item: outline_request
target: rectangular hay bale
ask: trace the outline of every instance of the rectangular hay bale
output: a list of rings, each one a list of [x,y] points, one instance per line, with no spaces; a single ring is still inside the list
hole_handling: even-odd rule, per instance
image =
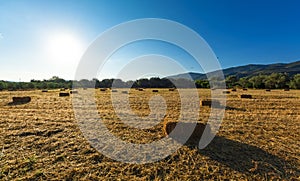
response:
[[[173,122],[165,122],[163,126],[163,131],[165,135],[170,137],[175,140],[181,143],[182,144],[198,144],[207,125],[203,123],[196,123],[195,127],[192,131],[191,135],[185,143],[181,141],[185,141],[181,139],[181,136],[189,133],[186,131],[189,131],[195,123],[185,123],[179,122],[181,123]],[[172,133],[173,130],[177,132]],[[208,127],[210,130],[209,126]]]
[[[76,90],[72,90],[71,89],[70,94],[77,94],[79,92]]]
[[[226,90],[227,91],[223,91],[223,94],[230,94],[230,91]]]
[[[219,107],[221,105],[219,101],[218,100],[208,99],[203,99],[205,100],[201,100],[200,104],[201,102],[201,106],[206,106],[210,107],[214,104],[215,107]]]
[[[251,99],[252,97],[252,95],[248,94],[243,94],[239,96],[241,97],[239,98],[246,98]]]
[[[70,94],[66,92],[60,92],[59,94],[59,98],[60,97],[70,96]]]
[[[27,96],[23,97],[13,97],[12,100],[13,98],[13,103],[27,103],[31,101],[31,97]]]

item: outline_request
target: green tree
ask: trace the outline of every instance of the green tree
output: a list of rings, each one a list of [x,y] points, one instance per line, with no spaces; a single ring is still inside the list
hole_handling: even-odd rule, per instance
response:
[[[137,81],[129,80],[125,82],[125,87],[128,88],[132,88],[130,87],[134,88],[138,88],[139,87],[137,83]]]
[[[8,89],[7,88],[7,84],[3,81],[1,81],[0,84],[0,90]]]
[[[56,88],[56,83],[52,82],[48,82],[47,85],[47,89],[52,89]]]
[[[227,77],[226,78],[225,82],[226,80],[226,86],[229,88],[231,88],[237,85],[238,80],[236,76],[232,75]]]
[[[259,76],[254,76],[249,79],[249,81],[252,85],[253,88],[258,88],[256,89],[265,88],[265,82],[264,84],[265,78],[265,76],[263,75],[257,75]]]
[[[209,82],[208,80],[196,80],[195,83],[196,87],[199,88],[209,88],[210,87]]]
[[[285,88],[287,87],[290,80],[289,81],[289,76],[285,73],[280,73],[278,79],[277,79],[275,87],[278,88]]]
[[[126,86],[125,82],[124,82],[120,79],[116,79],[113,81],[113,85],[112,86],[116,88],[124,88]]]
[[[300,89],[300,74],[296,74],[296,76],[295,74],[293,78],[290,82],[290,87],[294,89]]]
[[[82,79],[79,81],[80,87],[85,88],[92,88],[94,86],[92,81],[90,81],[87,79]]]
[[[246,88],[253,88],[252,83],[247,79],[249,78],[240,78],[238,81],[238,83],[241,87]]]
[[[64,79],[60,78],[57,76],[53,76],[53,77],[49,79],[49,83],[50,82],[62,83],[66,82]]]
[[[93,78],[92,81],[95,89],[96,88],[100,88],[100,82],[97,78]]]
[[[10,90],[16,90],[17,88],[16,83],[14,82],[7,82],[7,89]]]
[[[139,87],[143,88],[147,88],[151,87],[150,82],[148,79],[142,78],[144,79],[140,79],[136,81],[138,86]]]
[[[112,83],[114,79],[103,79],[100,83],[100,87],[103,88],[111,88],[112,84]]]
[[[270,75],[265,77],[265,81],[264,81],[266,89],[267,88],[273,89],[277,88],[275,89],[283,88],[287,87],[289,80],[289,78],[287,74],[281,73],[273,73]]]
[[[34,83],[30,82],[27,84],[28,89],[34,89],[35,87]]]

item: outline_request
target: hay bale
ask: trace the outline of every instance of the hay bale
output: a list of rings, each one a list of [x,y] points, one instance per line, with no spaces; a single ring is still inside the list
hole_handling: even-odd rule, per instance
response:
[[[290,89],[289,88],[285,88],[284,91],[290,91]]]
[[[43,89],[42,92],[48,92],[48,90],[47,89]]]
[[[170,88],[169,91],[175,91],[175,88]]]
[[[155,89],[153,90],[151,91],[153,92],[159,92],[159,91]]]
[[[101,88],[100,91],[104,92],[108,89],[105,88]]]
[[[163,131],[165,135],[170,137],[175,140],[181,143],[181,144],[198,144],[202,136],[204,130],[206,126],[206,124],[201,123],[197,123],[191,135],[187,141],[186,143],[182,142],[183,140],[179,137],[182,135],[187,134],[188,128],[192,126],[192,124],[194,124],[196,123],[182,123],[178,124],[177,122],[165,122],[163,126]],[[178,129],[178,132],[174,133],[174,135],[170,136],[171,132],[175,129],[176,125]]]
[[[60,97],[70,96],[70,94],[65,92],[60,92],[59,94],[59,98]]]
[[[31,97],[27,96],[23,97],[13,97],[12,99],[14,104],[17,103],[27,103],[31,101]]]
[[[201,106],[206,106],[211,107],[213,103],[215,107],[219,107],[220,106],[220,102],[217,100],[207,99],[203,99],[205,100],[201,100],[200,104],[201,102]]]
[[[122,91],[123,94],[128,94],[128,91]]]
[[[247,91],[248,89],[247,88],[243,88],[243,91]]]
[[[272,91],[269,89],[264,90],[267,92],[268,92]]]
[[[239,98],[246,98],[251,99],[252,97],[252,95],[248,94],[243,94],[239,96],[241,97]]]
[[[235,92],[237,91],[237,90],[235,88],[230,91]]]
[[[211,107],[212,103],[212,101],[210,100],[202,100],[201,102],[201,106],[207,106]]]
[[[70,94],[77,94],[79,92],[76,90],[72,90],[71,89]]]
[[[139,88],[138,91],[143,91],[143,88]]]
[[[230,94],[230,91],[226,90],[227,91],[223,91],[223,94]]]

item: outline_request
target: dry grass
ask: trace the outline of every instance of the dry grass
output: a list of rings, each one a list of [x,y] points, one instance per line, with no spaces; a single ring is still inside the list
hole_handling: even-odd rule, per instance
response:
[[[269,92],[262,90],[248,90],[247,93],[252,95],[252,99],[243,99],[238,97],[244,90],[238,90],[227,95],[228,97],[225,116],[218,134],[210,145],[202,151],[192,146],[185,145],[175,153],[160,161],[154,163],[140,165],[121,163],[108,158],[91,147],[83,136],[76,123],[72,106],[71,97],[58,97],[59,91],[50,91],[46,94],[38,91],[0,92],[0,180],[102,180],[106,179],[137,180],[231,180],[296,180],[300,178],[300,140],[299,136],[300,124],[300,91],[292,90],[287,92],[282,90],[273,90]],[[148,143],[166,136],[162,132],[163,122],[150,129],[144,130],[129,127],[122,123],[112,109],[110,91],[102,92],[96,92],[98,106],[101,117],[109,129],[117,136],[129,142],[138,143]],[[131,108],[138,116],[147,116],[150,112],[148,102],[151,96],[159,94],[166,99],[167,111],[163,121],[172,122],[178,119],[180,112],[180,101],[177,90],[171,92],[167,89],[160,89],[158,94],[149,89],[144,89],[144,91],[132,90],[128,92]],[[28,104],[13,105],[9,104],[14,96],[29,96],[33,99]],[[210,107],[201,107],[199,121],[205,123],[209,116]],[[209,90],[200,89],[199,94],[201,99],[208,99],[210,94]],[[86,92],[91,90],[79,90],[79,94]],[[113,94],[122,94],[121,90]]]

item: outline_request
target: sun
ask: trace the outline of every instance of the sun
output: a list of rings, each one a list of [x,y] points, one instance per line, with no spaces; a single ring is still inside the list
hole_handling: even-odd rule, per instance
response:
[[[48,37],[46,45],[47,57],[52,64],[59,66],[64,66],[72,64],[77,64],[79,61],[82,55],[83,51],[83,46],[78,37],[77,37],[70,33],[54,33],[56,34],[52,34]]]

